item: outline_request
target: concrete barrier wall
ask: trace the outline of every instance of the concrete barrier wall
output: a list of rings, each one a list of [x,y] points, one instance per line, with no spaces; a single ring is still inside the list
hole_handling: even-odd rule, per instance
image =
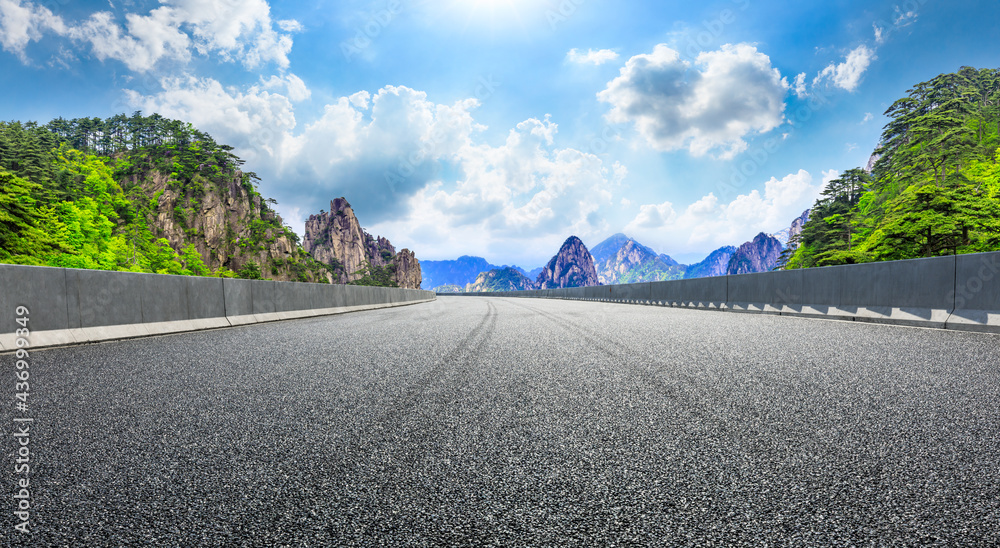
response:
[[[574,299],[626,303],[637,303],[743,312],[827,318],[855,321],[1000,333],[1000,252],[783,271],[671,281],[550,290],[464,294],[468,295]]]
[[[23,305],[30,311],[28,325],[31,347],[45,347],[213,328],[410,304],[434,300],[435,294],[429,291],[254,280],[210,278],[41,267],[0,264],[0,325],[4,326],[0,336],[0,350],[16,349],[16,308]]]

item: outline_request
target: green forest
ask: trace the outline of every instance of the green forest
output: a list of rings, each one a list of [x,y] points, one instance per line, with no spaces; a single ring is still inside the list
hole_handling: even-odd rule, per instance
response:
[[[803,268],[1000,250],[1000,70],[963,67],[956,73],[939,75],[908,90],[908,95],[892,104],[885,114],[890,118],[874,155],[877,159],[869,172],[861,167],[848,170],[829,183],[815,204],[792,253],[785,257],[785,268]]]
[[[239,170],[243,163],[228,146],[216,143],[212,137],[183,122],[137,113],[109,118],[56,119],[47,124],[0,122],[0,262],[6,263],[186,275],[261,278],[284,271],[297,281],[326,281],[322,273],[327,267],[311,259],[298,245],[298,238],[278,217],[256,190],[257,175]],[[227,225],[228,241],[219,249],[205,249],[205,234],[200,234],[192,217],[208,192],[224,195],[235,177],[247,196],[253,218],[240,220],[248,226],[242,239]],[[185,231],[184,243],[172,242],[157,235],[158,198],[168,189],[180,197],[169,215]],[[287,238],[296,249],[293,257],[267,261],[253,260],[278,238]],[[166,187],[151,195],[149,180],[157,176],[166,178]],[[217,267],[211,270],[194,243],[198,241]]]

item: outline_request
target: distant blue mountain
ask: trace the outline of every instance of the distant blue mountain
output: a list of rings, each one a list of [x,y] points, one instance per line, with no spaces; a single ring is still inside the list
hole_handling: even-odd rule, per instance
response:
[[[466,284],[474,283],[480,273],[509,267],[505,265],[492,265],[485,258],[465,255],[453,260],[444,260],[440,261],[422,260],[420,262],[422,277],[422,287],[431,289],[445,285],[455,285],[465,289]],[[528,272],[521,268],[513,266],[530,279],[534,279],[541,270],[541,268]]]
[[[727,275],[730,260],[737,248],[730,246],[725,246],[714,251],[705,259],[698,263],[689,266],[686,271],[684,277],[686,279],[719,276]]]
[[[631,238],[621,233],[617,233],[604,240],[590,249],[591,254],[594,260],[595,264],[604,264],[610,259],[616,256],[618,252]]]

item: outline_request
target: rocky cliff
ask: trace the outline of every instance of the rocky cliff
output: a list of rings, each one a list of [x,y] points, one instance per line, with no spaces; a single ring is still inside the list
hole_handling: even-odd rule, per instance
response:
[[[388,239],[373,236],[363,230],[350,205],[344,197],[331,201],[329,212],[322,211],[318,214],[311,215],[306,222],[303,249],[319,262],[329,266],[333,282],[343,284],[362,279],[369,269],[387,273],[388,278],[404,288],[420,289],[422,279],[419,262],[412,251],[403,248],[398,254]]]
[[[395,281],[400,288],[421,289],[422,278],[421,266],[414,253],[408,249],[404,248],[395,254],[395,258],[393,262],[396,266],[395,275]]]
[[[793,239],[800,234],[804,225],[809,219],[810,210],[807,209],[798,217],[792,221],[790,227],[774,234],[773,235],[785,248],[794,247],[796,240]]]
[[[166,239],[175,252],[192,243],[207,267],[212,271],[229,270],[245,277],[258,277],[284,281],[328,281],[326,267],[312,260],[298,245],[298,239],[255,189],[250,175],[237,170],[219,173],[201,165],[191,178],[181,182],[157,165],[155,157],[132,157],[132,167],[121,180],[122,187],[145,195],[150,203],[148,225],[154,237]]]
[[[480,292],[513,291],[535,289],[535,284],[520,271],[512,267],[504,267],[499,269],[493,269],[479,274],[474,282],[467,285],[465,289],[466,292]]]
[[[782,243],[772,236],[760,232],[751,242],[746,242],[737,249],[730,259],[727,270],[730,275],[772,271],[777,265],[783,249]]]
[[[572,287],[582,287],[600,285],[592,256],[581,240],[575,236],[571,236],[564,242],[559,251],[542,270],[535,283],[536,287],[540,289],[546,289]]]

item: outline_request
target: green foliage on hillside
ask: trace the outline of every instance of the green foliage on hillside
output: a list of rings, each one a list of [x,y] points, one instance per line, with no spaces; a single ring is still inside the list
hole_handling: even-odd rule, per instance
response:
[[[885,127],[877,153],[879,157],[870,174],[859,168],[849,170],[828,184],[798,239],[798,249],[788,258],[787,269],[990,251],[1000,250],[1000,70],[963,67],[958,73],[941,75],[919,84],[885,112],[892,119]]]
[[[686,265],[668,265],[658,258],[653,260],[648,260],[634,267],[618,277],[615,283],[620,284],[639,283],[643,282],[676,280],[683,279],[686,269]]]
[[[467,286],[466,291],[475,292],[483,292],[516,291],[530,289],[535,289],[534,283],[518,270],[513,267],[505,267],[480,273],[474,283]]]
[[[389,264],[385,266],[373,266],[367,261],[364,266],[353,274],[360,275],[359,279],[349,282],[349,285],[385,287],[399,287],[398,283],[394,279],[396,271],[396,264]]]
[[[237,273],[223,267],[212,273],[193,242],[202,237],[193,221],[209,191],[225,196],[243,163],[231,150],[190,125],[155,115],[146,117],[137,112],[129,118],[122,114],[106,120],[85,118],[73,120],[57,119],[42,127],[34,123],[0,122],[0,262],[79,268],[189,275],[262,278],[259,266],[246,264]],[[230,262],[234,255],[258,253],[283,235],[296,245],[299,238],[278,217],[256,190],[257,174],[243,172],[237,182],[258,206],[259,218],[251,219],[250,237],[238,238],[230,232],[228,249],[209,251],[222,262]],[[184,230],[186,242],[174,245],[156,234],[154,223],[165,189],[178,197],[170,215]],[[309,272],[322,281],[325,266],[315,262],[297,245],[287,269],[294,279],[307,280]],[[165,176],[167,188],[153,194],[149,189],[150,174]]]

